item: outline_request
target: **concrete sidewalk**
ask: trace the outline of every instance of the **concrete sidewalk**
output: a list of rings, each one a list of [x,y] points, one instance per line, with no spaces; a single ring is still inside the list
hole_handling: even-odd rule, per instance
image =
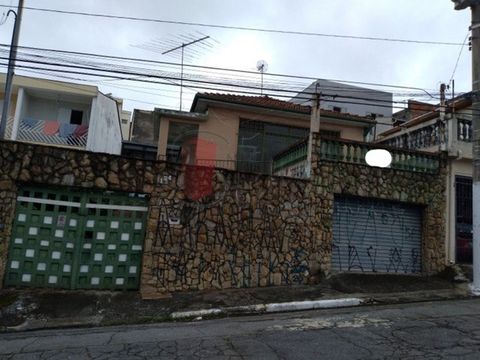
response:
[[[172,298],[155,300],[142,300],[138,292],[114,292],[39,290],[0,290],[0,331],[18,331],[49,328],[84,326],[100,326],[148,323],[186,319],[198,319],[214,317],[263,313],[351,306],[366,304],[387,304],[458,299],[471,297],[466,283],[456,283],[446,278],[391,275],[341,274],[330,278],[317,285],[288,286],[246,289],[217,290],[174,293]]]

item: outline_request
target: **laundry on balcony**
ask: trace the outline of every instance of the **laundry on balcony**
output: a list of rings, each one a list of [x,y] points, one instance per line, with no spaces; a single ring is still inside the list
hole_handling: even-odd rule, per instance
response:
[[[70,147],[85,148],[86,146],[88,135],[88,125],[79,125],[67,123],[63,123],[59,121],[49,120],[44,120],[29,118],[23,118],[18,129],[17,140],[52,145],[62,145]]]
[[[30,118],[26,118],[23,120],[23,124],[27,127],[31,128],[35,128],[38,124],[38,120]]]
[[[60,125],[58,121],[45,121],[43,130],[43,134],[46,135],[55,135],[59,130]]]
[[[73,134],[75,138],[80,138],[84,136],[88,133],[88,126],[83,124],[79,125],[78,126],[75,130]]]
[[[64,123],[60,125],[59,134],[59,136],[63,138],[67,138],[73,136],[79,125],[67,123]]]

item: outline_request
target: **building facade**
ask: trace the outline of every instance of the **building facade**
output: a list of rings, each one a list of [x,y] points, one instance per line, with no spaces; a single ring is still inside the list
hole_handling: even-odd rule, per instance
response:
[[[318,79],[296,95],[290,101],[297,104],[305,104],[311,102],[312,94],[321,93],[321,107],[328,110],[341,113],[345,113],[372,118],[377,121],[375,128],[370,134],[369,140],[374,138],[379,134],[391,128],[393,93],[357,86],[346,83],[338,82],[322,79]]]
[[[472,263],[472,135],[471,93],[468,93],[446,102],[444,106],[413,102],[409,102],[409,108],[394,115],[394,119],[398,117],[397,126],[381,134],[378,140],[378,144],[401,149],[426,151],[432,153],[444,152],[448,158],[447,166],[446,190],[447,207],[444,215],[447,226],[446,239],[447,258],[450,262],[465,263]]]
[[[225,94],[197,94],[193,102],[191,112],[185,112],[157,109],[153,112],[138,111],[134,112],[132,140],[149,144],[158,143],[158,158],[176,161],[188,152],[197,164],[211,164],[228,169],[271,174],[275,156],[297,142],[307,139],[309,135],[311,110],[309,106],[300,105],[264,96],[244,96]],[[321,130],[339,138],[362,141],[376,123],[370,118],[326,110],[322,110]]]
[[[67,147],[73,147],[90,151],[114,154],[120,154],[122,141],[118,104],[114,99],[99,92],[97,87],[22,76],[14,76],[12,97],[5,135],[6,139]],[[0,79],[0,83],[5,82],[4,74]]]

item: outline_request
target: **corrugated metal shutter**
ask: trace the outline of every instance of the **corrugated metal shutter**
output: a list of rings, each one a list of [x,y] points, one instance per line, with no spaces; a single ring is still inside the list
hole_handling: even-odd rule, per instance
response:
[[[332,270],[337,271],[350,271],[390,273],[421,273],[422,209],[416,206],[400,203],[364,198],[335,197],[334,207],[332,257]]]

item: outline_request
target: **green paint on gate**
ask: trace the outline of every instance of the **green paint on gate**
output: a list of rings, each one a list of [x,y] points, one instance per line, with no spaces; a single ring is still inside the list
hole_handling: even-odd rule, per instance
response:
[[[137,289],[139,285],[147,211],[147,200],[144,195],[107,192],[76,192],[63,190],[30,187],[21,189],[18,197],[6,271],[5,286],[47,287],[71,289]]]

